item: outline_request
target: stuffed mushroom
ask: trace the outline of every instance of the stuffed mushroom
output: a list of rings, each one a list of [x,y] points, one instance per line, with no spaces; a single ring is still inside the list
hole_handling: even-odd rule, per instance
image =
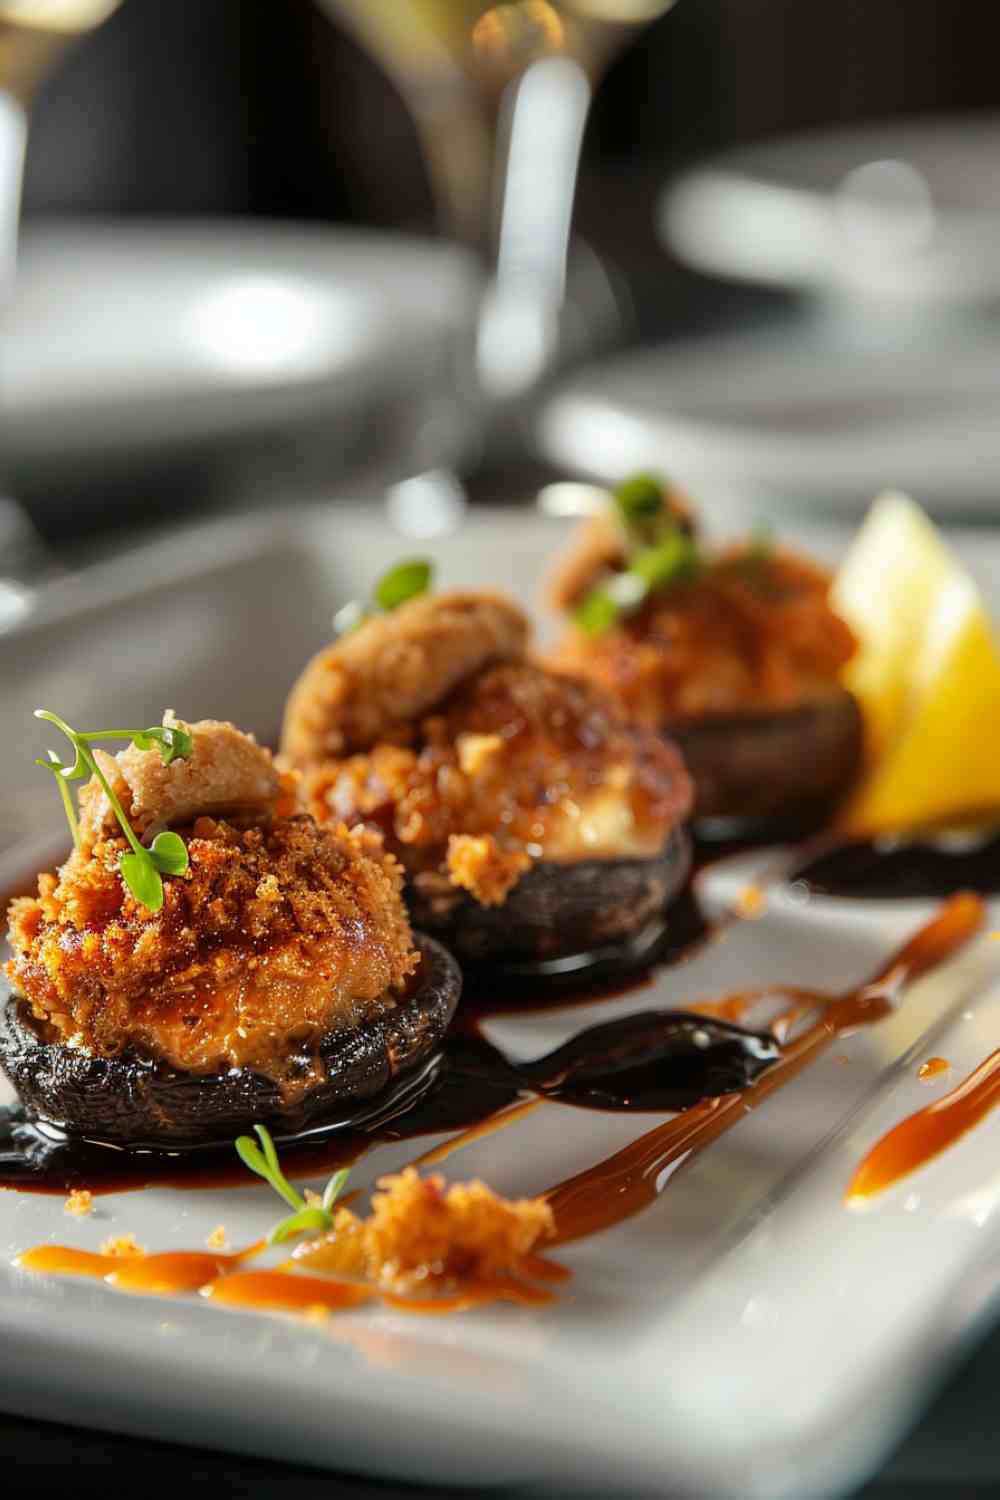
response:
[[[667,486],[637,479],[618,492],[618,504],[584,523],[550,580],[549,603],[570,616],[570,628],[548,660],[553,669],[584,676],[611,695],[630,723],[664,734],[680,746],[695,785],[695,815],[704,820],[808,826],[824,821],[858,775],[862,758],[862,724],[858,704],[839,679],[856,646],[851,630],[829,605],[830,576],[819,565],[763,536],[712,550],[698,540]]]
[[[626,726],[605,694],[588,681],[555,674],[529,657],[529,625],[522,611],[501,595],[457,591],[413,598],[318,653],[289,695],[281,747],[288,764],[299,771],[304,804],[319,821],[375,827],[406,870],[408,907],[419,926],[442,937],[462,960],[519,963],[592,955],[647,940],[687,875],[689,854],[683,825],[690,806],[690,784],[679,752],[663,737]]]
[[[206,720],[183,728],[185,752],[167,761],[147,730],[115,758],[84,744],[83,757],[96,773],[80,793],[75,849],[57,872],[40,875],[37,896],[15,899],[9,910],[8,998],[0,1029],[0,1059],[30,1118],[73,1136],[124,1146],[180,1148],[225,1140],[253,1121],[284,1135],[365,1109],[395,1080],[432,1054],[455,1008],[461,982],[454,962],[434,941],[413,933],[402,899],[403,871],[374,831],[315,822],[300,810],[267,751],[229,724]],[[179,873],[153,874],[151,889],[139,873],[166,853]]]

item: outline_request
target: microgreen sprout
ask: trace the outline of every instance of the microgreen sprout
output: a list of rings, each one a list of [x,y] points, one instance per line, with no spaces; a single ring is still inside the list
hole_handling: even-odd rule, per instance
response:
[[[696,576],[702,564],[697,542],[679,523],[667,502],[667,482],[651,474],[637,474],[623,481],[613,492],[614,505],[625,532],[626,568],[603,579],[588,592],[573,613],[578,627],[588,634],[600,635],[614,628],[622,618],[636,611],[652,593],[661,593]]]
[[[391,611],[403,603],[428,591],[432,582],[433,564],[426,558],[414,558],[400,561],[380,578],[375,589],[375,600],[384,611]]]
[[[282,1220],[272,1229],[268,1237],[269,1244],[279,1244],[301,1233],[322,1233],[334,1228],[333,1208],[349,1176],[349,1168],[342,1168],[333,1174],[326,1185],[319,1204],[306,1202],[282,1172],[273,1139],[265,1126],[256,1124],[254,1128],[260,1142],[260,1146],[249,1136],[239,1136],[234,1147],[244,1165],[267,1182],[280,1197],[293,1209],[293,1213]]]
[[[177,759],[187,758],[192,753],[192,738],[187,728],[179,723],[156,726],[144,730],[112,729],[76,731],[52,711],[37,709],[34,716],[55,725],[68,739],[74,751],[73,763],[64,763],[52,750],[34,763],[51,772],[56,780],[75,846],[80,847],[79,823],[68,783],[85,779],[88,775],[97,778],[129,847],[120,857],[119,865],[123,880],[134,898],[153,912],[160,910],[164,899],[162,875],[180,875],[187,871],[189,865],[188,850],[179,835],[170,831],[160,831],[148,848],[140,843],[114,791],[93,752],[92,745],[102,740],[127,739],[142,751],[158,750],[165,766]]]
[[[663,509],[665,492],[667,487],[664,480],[648,473],[639,473],[628,478],[620,483],[613,492],[614,501],[622,518],[627,526],[658,518]]]
[[[420,557],[401,560],[379,578],[375,586],[373,599],[369,604],[358,600],[351,600],[334,614],[334,631],[338,637],[351,634],[367,621],[380,613],[387,613],[429,590],[433,581],[433,564],[429,559]]]

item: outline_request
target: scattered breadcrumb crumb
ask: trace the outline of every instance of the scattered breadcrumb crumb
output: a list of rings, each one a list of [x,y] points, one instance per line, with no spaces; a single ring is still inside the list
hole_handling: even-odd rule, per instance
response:
[[[484,1182],[474,1181],[447,1186],[440,1174],[422,1178],[413,1166],[399,1174],[381,1178],[372,1200],[372,1213],[363,1220],[344,1208],[338,1210],[331,1233],[305,1244],[294,1257],[311,1269],[361,1276],[383,1287],[406,1289],[430,1281],[483,1281],[517,1272],[523,1259],[555,1231],[552,1210],[544,1199],[507,1200],[493,1192]]]
[[[209,1234],[206,1239],[206,1245],[209,1250],[221,1250],[225,1248],[227,1241],[227,1236],[225,1226],[219,1223]]]
[[[129,1232],[124,1234],[110,1237],[103,1241],[100,1247],[100,1254],[126,1259],[143,1257],[146,1253],[145,1248],[140,1245],[133,1233]]]
[[[459,766],[464,775],[472,777],[480,775],[490,763],[503,753],[504,741],[501,735],[494,733],[487,734],[466,732],[458,735],[455,744]]]
[[[476,836],[468,834],[458,834],[449,836],[446,861],[450,883],[469,891],[482,906],[497,906],[503,904],[509,892],[531,865],[531,857],[521,849],[502,850],[493,835]]]
[[[304,1191],[304,1199],[308,1207],[322,1207],[323,1200],[321,1195],[308,1187]]]
[[[71,1215],[82,1217],[89,1215],[93,1210],[93,1196],[90,1190],[84,1189],[74,1189],[69,1194],[64,1205],[64,1212]]]
[[[749,883],[742,888],[737,898],[736,907],[739,914],[745,918],[755,918],[763,915],[767,905],[767,896],[765,890],[756,883]]]

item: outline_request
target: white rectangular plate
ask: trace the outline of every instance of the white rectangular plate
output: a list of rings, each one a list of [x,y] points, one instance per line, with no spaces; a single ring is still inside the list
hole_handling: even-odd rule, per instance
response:
[[[196,1299],[134,1299],[90,1282],[34,1277],[11,1266],[17,1251],[45,1240],[93,1248],[109,1234],[131,1231],[150,1249],[197,1248],[220,1222],[232,1244],[248,1243],[273,1223],[281,1208],[263,1185],[228,1191],[149,1190],[102,1197],[90,1219],[67,1218],[59,1198],[0,1192],[0,1330],[5,1368],[2,1402],[11,1411],[422,1481],[504,1483],[690,1498],[838,1494],[879,1460],[976,1319],[993,1285],[1000,1244],[1000,1114],[859,1214],[843,1206],[844,1189],[865,1150],[885,1129],[971,1071],[1000,1038],[999,947],[985,938],[912,989],[891,1019],[844,1039],[676,1174],[645,1213],[559,1253],[575,1276],[550,1309],[504,1307],[431,1320],[368,1306],[319,1323],[213,1308]],[[372,514],[338,511],[231,530],[215,526],[63,587],[27,629],[0,642],[6,749],[0,824],[8,831],[7,875],[23,873],[27,843],[59,838],[47,780],[27,769],[41,746],[29,711],[43,702],[78,720],[152,721],[166,704],[184,717],[225,716],[273,736],[284,691],[308,653],[326,640],[331,612],[413,544],[400,541]],[[649,1006],[678,1007],[737,988],[782,982],[840,991],[861,981],[934,911],[933,903],[808,900],[778,885],[760,918],[744,922],[631,996],[489,1023],[489,1035],[514,1056],[537,1056],[586,1024]],[[599,1114],[549,1102],[521,1122],[449,1159],[447,1176],[480,1176],[506,1194],[537,1193],[652,1127],[656,1117]],[[493,583],[531,600],[559,527],[527,517],[479,517],[457,537],[433,544],[446,582]],[[748,877],[739,863],[708,874],[705,899],[725,907]],[[413,1157],[414,1146],[382,1147],[356,1169],[358,1186]],[[951,1061],[951,1076],[922,1084],[915,1070],[933,1050]],[[997,559],[979,544],[980,572]]]

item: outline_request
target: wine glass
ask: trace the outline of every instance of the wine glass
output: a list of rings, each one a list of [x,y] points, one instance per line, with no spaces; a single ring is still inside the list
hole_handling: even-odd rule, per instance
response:
[[[121,0],[0,0],[0,310],[12,291],[16,260],[22,175],[30,106],[36,89],[74,39],[105,21]],[[0,631],[15,622],[30,608],[31,592],[23,580],[39,569],[43,550],[31,524],[16,503],[0,494]]]
[[[14,269],[24,153],[27,139],[28,113],[36,88],[74,39],[105,21],[121,0],[0,0],[0,292],[8,290]]]
[[[484,302],[478,341],[478,373],[485,392],[493,398],[517,397],[532,389],[551,364],[558,344],[577,163],[591,94],[613,56],[637,29],[670,10],[675,0],[482,0],[317,0],[322,10],[344,19],[395,82],[414,119],[424,152],[441,228],[494,263],[494,277]]]

